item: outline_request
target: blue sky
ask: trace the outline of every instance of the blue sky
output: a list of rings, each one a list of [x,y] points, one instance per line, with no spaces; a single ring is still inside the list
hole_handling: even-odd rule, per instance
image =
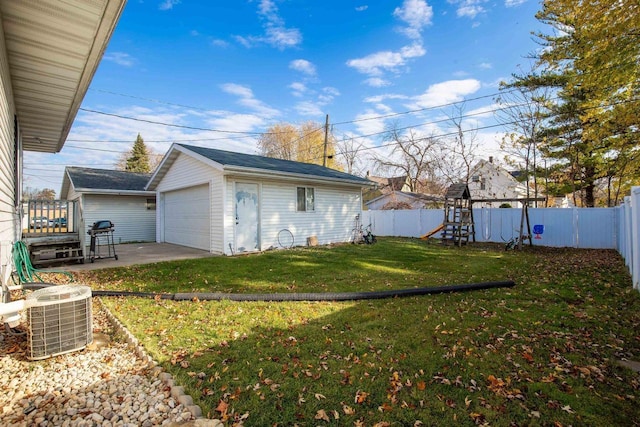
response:
[[[371,155],[385,156],[381,134],[389,125],[412,126],[417,133],[446,133],[452,130],[442,119],[453,112],[454,104],[464,101],[465,126],[481,128],[494,125],[494,98],[500,81],[531,65],[527,56],[539,48],[530,32],[543,29],[534,16],[540,4],[533,0],[398,0],[394,1],[308,0],[243,0],[225,1],[156,0],[128,1],[61,154],[25,153],[25,186],[60,190],[65,165],[112,169],[121,153],[129,149],[139,132],[153,152],[164,154],[173,141],[256,154],[256,136],[278,122],[299,123],[310,120],[323,124],[328,113],[335,138],[351,138],[368,149],[360,157],[359,172],[371,169]],[[505,129],[493,127],[478,131],[479,157],[499,156],[498,143]]]

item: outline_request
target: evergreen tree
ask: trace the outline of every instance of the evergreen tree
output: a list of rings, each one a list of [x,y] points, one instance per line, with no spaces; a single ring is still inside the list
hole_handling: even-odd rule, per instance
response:
[[[126,160],[125,171],[132,172],[149,173],[151,170],[149,159],[149,154],[146,146],[143,139],[139,133],[138,133],[137,137],[129,156]]]
[[[640,25],[640,7],[636,0],[605,1],[589,0],[577,3],[573,0],[545,0],[537,18],[556,30],[550,34],[536,34],[544,47],[537,56],[540,72],[516,77],[509,87],[524,87],[530,89],[541,87],[553,88],[558,96],[549,109],[550,116],[549,125],[542,133],[546,137],[540,148],[547,157],[555,160],[554,169],[563,168],[564,186],[579,192],[584,206],[595,207],[598,187],[603,181],[607,186],[608,204],[613,204],[623,188],[640,181],[640,157],[638,153],[638,130],[640,55],[638,32]]]

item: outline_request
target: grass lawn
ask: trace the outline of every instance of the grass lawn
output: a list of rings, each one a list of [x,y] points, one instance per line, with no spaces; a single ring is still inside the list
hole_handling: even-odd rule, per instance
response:
[[[474,245],[458,248],[411,239],[383,238],[375,245],[321,247],[269,252],[250,256],[210,258],[89,272],[78,278],[94,288],[166,292],[330,292],[383,290],[489,281],[515,280],[514,288],[380,300],[341,302],[284,302],[176,301],[133,298],[103,298],[104,302],[143,344],[150,354],[186,388],[207,417],[224,419],[226,425],[277,426],[357,425],[362,426],[465,425],[535,425],[578,426],[640,425],[640,375],[615,363],[620,359],[640,360],[640,295],[634,291],[621,258],[615,251],[531,248],[521,252],[504,252],[501,246]]]

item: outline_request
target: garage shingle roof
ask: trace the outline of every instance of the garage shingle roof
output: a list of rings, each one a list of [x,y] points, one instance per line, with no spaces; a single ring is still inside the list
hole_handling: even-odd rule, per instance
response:
[[[130,191],[143,191],[152,174],[142,173],[138,173],[113,170],[73,167],[67,167],[66,169],[70,180],[76,190],[80,189],[87,190],[107,190]]]
[[[318,165],[267,157],[220,150],[181,144],[175,144],[224,166],[231,166],[280,172],[324,178],[338,179],[343,180],[362,183],[364,185],[372,185],[373,183],[367,179]]]

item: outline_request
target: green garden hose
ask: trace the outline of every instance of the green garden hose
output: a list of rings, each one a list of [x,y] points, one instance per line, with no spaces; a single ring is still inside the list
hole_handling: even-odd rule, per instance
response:
[[[74,279],[74,278],[71,272],[59,270],[46,270],[36,269],[32,264],[27,246],[23,241],[19,240],[13,246],[12,251],[14,263],[15,275],[13,278],[15,284],[19,284],[33,282],[37,281],[41,282],[45,282],[40,275],[42,273],[57,273],[66,275],[71,283]]]

